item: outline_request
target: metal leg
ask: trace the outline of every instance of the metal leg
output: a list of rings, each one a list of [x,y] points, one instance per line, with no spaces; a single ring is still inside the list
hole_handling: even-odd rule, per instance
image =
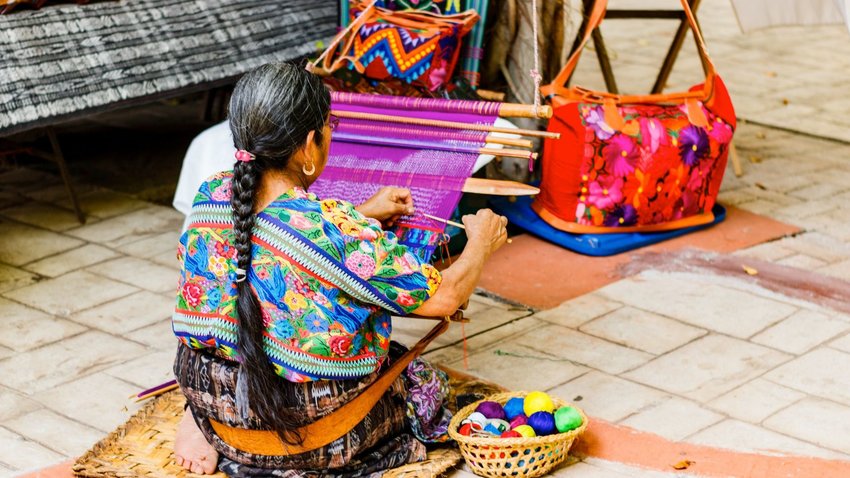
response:
[[[665,87],[689,29],[686,18],[683,15],[673,40],[658,75],[656,82],[652,89],[653,94],[661,93]],[[695,15],[700,3],[700,0],[690,0],[691,9]],[[704,70],[706,65],[703,65]]]
[[[75,212],[80,223],[85,225],[85,217],[81,208],[75,191],[73,187],[71,177],[63,154],[60,147],[57,137],[53,128],[47,128],[46,132],[51,144],[53,160],[57,163],[61,175]]]

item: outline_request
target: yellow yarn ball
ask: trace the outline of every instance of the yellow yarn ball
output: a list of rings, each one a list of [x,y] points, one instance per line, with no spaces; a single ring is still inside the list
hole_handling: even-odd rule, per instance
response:
[[[536,391],[530,393],[525,397],[524,404],[524,414],[529,417],[534,413],[542,411],[550,413],[554,412],[554,405],[552,400],[549,395],[543,392]]]
[[[532,437],[536,436],[536,434],[534,430],[531,426],[527,425],[521,425],[517,427],[512,430],[515,431],[520,434],[524,437]]]

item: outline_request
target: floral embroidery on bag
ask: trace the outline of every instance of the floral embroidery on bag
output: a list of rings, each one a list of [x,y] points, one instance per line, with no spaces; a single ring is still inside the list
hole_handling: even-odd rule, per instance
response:
[[[606,123],[603,107],[597,104],[579,104],[579,110],[586,133],[585,153],[581,166],[580,196],[576,211],[577,222],[582,225],[614,227],[658,224],[708,212],[714,207],[713,197],[709,192],[714,174],[723,174],[715,167],[718,159],[731,140],[733,132],[732,127],[700,105],[710,125],[705,128],[689,123],[686,105],[626,107],[618,108],[625,124],[619,132]]]

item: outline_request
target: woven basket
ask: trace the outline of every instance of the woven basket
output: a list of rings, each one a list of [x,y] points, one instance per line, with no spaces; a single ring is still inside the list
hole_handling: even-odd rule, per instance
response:
[[[573,443],[586,429],[589,420],[583,411],[576,407],[582,418],[582,424],[579,428],[563,433],[539,437],[505,438],[496,437],[486,438],[460,435],[457,431],[462,421],[475,411],[481,400],[465,407],[456,414],[450,423],[449,434],[456,441],[467,464],[476,475],[495,478],[510,477],[535,477],[542,476],[567,459],[569,450]],[[493,401],[503,405],[512,397],[524,397],[530,392],[509,392],[492,395],[481,401]],[[553,401],[556,409],[570,404],[554,397]]]

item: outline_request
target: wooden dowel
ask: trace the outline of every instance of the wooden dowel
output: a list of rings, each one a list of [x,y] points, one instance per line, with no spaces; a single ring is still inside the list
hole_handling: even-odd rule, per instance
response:
[[[518,138],[507,138],[503,137],[495,136],[491,134],[485,138],[485,142],[491,144],[498,144],[503,145],[523,148],[530,149],[533,147],[533,143],[529,140],[522,139]]]
[[[465,230],[465,226],[463,224],[453,221],[445,219],[440,218],[426,213],[422,213],[423,216],[429,219],[437,221],[445,224],[454,226]]]
[[[489,101],[497,101],[499,102],[504,101],[505,96],[505,92],[499,92],[490,90],[480,89],[475,90],[477,94],[481,99]]]
[[[425,319],[432,320],[447,320],[453,322],[468,323],[469,319],[465,317],[462,310],[458,310],[450,316],[442,317],[436,317],[424,316],[413,314],[406,315],[405,318]]]
[[[550,119],[553,115],[553,110],[551,106],[547,105],[540,105],[536,111],[534,105],[507,103],[502,103],[499,110],[499,117],[533,118]]]
[[[438,142],[414,140],[409,140],[393,138],[343,133],[338,133],[333,136],[333,141],[345,143],[363,144],[396,148],[405,148],[415,150],[424,150],[445,151],[509,157],[525,159],[537,159],[538,153],[527,150],[512,149],[482,148],[476,148],[475,146],[459,145]]]
[[[170,386],[162,388],[147,394],[138,396],[135,401],[137,402],[158,396],[179,388],[180,387],[176,384]]]
[[[467,130],[495,132],[525,136],[558,139],[560,138],[560,134],[551,132],[509,128],[478,124],[439,120],[434,120],[368,113],[341,111],[332,110],[331,113],[340,118],[358,119],[365,120],[415,125],[440,127],[450,129],[463,129]]]
[[[426,213],[422,213],[423,216],[429,219],[433,220],[457,227],[461,229],[465,230],[465,226],[463,224],[453,221],[445,219],[440,218]],[[513,241],[509,238],[505,241],[510,244]]]
[[[524,150],[503,149],[489,148],[481,148],[478,153],[482,155],[487,155],[508,157],[528,159],[529,158],[536,160],[538,157],[538,153]]]
[[[504,180],[498,180],[478,178],[468,178],[465,183],[462,190],[465,193],[494,195],[507,196],[530,196],[540,194],[539,188],[519,182]]]

